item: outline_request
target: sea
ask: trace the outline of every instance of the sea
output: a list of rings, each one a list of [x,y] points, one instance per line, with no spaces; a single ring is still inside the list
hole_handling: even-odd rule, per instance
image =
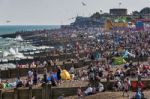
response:
[[[28,31],[41,30],[48,29],[46,30],[57,29],[61,27],[58,25],[0,25],[0,35],[7,34],[16,33],[14,32],[23,31]]]
[[[21,42],[17,40],[15,39],[17,38],[12,38],[6,37],[8,38],[2,38],[1,35],[5,34],[9,34],[14,33],[20,31],[27,31],[42,30],[46,29],[47,30],[56,29],[60,28],[60,26],[52,25],[0,25],[0,68],[1,70],[5,70],[9,68],[16,68],[16,65],[12,64],[9,64],[7,63],[11,61],[9,60],[15,60],[20,59],[18,60],[22,59],[19,57],[22,57],[27,58],[31,56],[27,55],[29,56],[24,56],[23,53],[15,54],[22,50],[27,48],[28,49],[34,48],[34,46],[32,46],[32,44],[25,42]]]
[[[5,51],[9,51],[9,47],[10,48],[16,47],[20,44],[19,41],[15,41],[14,39],[16,38],[8,38],[10,37],[6,38],[2,38],[1,35],[8,34],[12,34],[19,31],[29,31],[40,30],[44,30],[44,29],[48,30],[57,29],[61,27],[57,25],[0,25],[0,57],[1,57],[3,52]]]

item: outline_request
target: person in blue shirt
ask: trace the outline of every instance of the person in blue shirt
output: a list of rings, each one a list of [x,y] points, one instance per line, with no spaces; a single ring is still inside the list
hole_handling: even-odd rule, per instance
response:
[[[135,99],[141,99],[142,97],[141,92],[139,87],[135,95]]]

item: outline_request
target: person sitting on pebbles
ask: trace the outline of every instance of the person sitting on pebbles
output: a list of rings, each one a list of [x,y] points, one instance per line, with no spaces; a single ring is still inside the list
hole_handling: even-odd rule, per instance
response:
[[[85,96],[92,95],[93,93],[93,89],[90,84],[89,86],[84,92]]]
[[[100,81],[98,84],[98,90],[99,92],[103,92],[104,90],[104,86]]]

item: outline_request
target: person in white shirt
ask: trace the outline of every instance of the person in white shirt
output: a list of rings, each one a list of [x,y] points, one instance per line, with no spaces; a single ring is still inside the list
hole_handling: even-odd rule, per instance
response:
[[[33,72],[32,71],[28,71],[28,77],[31,78],[32,78],[33,74]]]
[[[74,66],[71,67],[69,72],[72,74],[74,74],[75,70]]]
[[[93,91],[93,89],[90,85],[84,92],[85,95],[91,95]]]
[[[131,88],[131,82],[129,78],[127,78],[127,81],[129,89],[128,89],[130,92]]]
[[[122,89],[122,85],[120,81],[117,82],[118,90],[121,90]]]
[[[100,92],[104,91],[104,85],[101,83],[99,83],[98,88],[99,93]]]

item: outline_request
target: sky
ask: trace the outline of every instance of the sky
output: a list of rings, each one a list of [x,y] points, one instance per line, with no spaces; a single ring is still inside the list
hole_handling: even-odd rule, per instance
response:
[[[150,0],[0,0],[0,25],[52,25],[69,24],[74,21],[76,16],[87,16],[87,17],[98,11],[99,12],[101,10],[108,13],[110,8],[118,8],[118,7],[122,8],[126,8],[128,9],[128,13],[130,13],[135,10],[140,11],[142,8],[150,6]],[[87,6],[83,6],[82,3],[83,1],[86,5]],[[119,7],[119,2],[121,2],[121,4]],[[8,20],[10,20],[10,22],[5,22]]]

